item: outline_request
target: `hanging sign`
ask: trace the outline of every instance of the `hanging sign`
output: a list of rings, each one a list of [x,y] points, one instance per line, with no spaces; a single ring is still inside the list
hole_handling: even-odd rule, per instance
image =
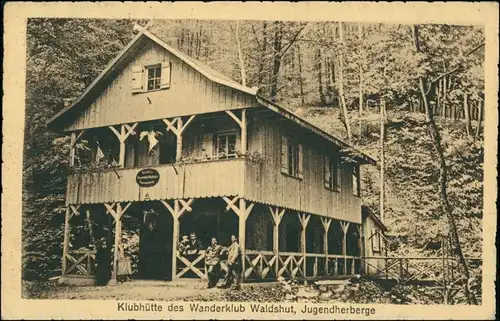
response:
[[[136,178],[137,184],[141,187],[151,187],[157,184],[160,178],[160,175],[157,170],[153,169],[143,169],[137,173]]]

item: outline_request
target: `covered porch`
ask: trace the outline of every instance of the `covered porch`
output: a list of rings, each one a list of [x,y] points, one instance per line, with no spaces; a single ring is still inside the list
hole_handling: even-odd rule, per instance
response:
[[[239,196],[225,196],[221,197],[177,199],[67,205],[63,252],[63,269],[62,283],[94,284],[96,268],[95,257],[95,239],[104,237],[112,248],[112,265],[111,284],[117,283],[121,264],[131,264],[133,278],[157,280],[206,279],[205,250],[209,245],[212,237],[216,237],[220,245],[229,246],[232,233],[237,236],[242,250],[243,278],[245,282],[273,281],[280,277],[304,279],[332,278],[363,273],[361,263],[362,247],[360,225],[352,223],[249,201]],[[195,233],[201,244],[200,250],[194,255],[182,255],[177,249],[182,236]]]

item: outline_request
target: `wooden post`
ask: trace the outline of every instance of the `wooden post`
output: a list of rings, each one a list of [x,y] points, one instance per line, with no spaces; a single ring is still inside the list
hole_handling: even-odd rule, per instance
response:
[[[174,207],[172,208],[169,203],[165,200],[160,201],[167,209],[172,216],[173,220],[172,247],[172,281],[177,280],[177,245],[179,241],[180,218],[186,211],[191,213],[192,209],[191,205],[195,199],[190,199],[186,201],[184,200],[174,200]]]
[[[176,150],[176,161],[179,161],[182,157],[182,135],[185,130],[189,124],[195,117],[195,115],[191,115],[189,119],[184,124],[181,117],[177,117],[171,120],[167,119],[168,118],[162,119],[166,126],[167,126],[166,130],[168,131],[170,130],[175,134],[177,139]]]
[[[117,203],[114,217],[115,219],[115,234],[114,249],[113,270],[112,275],[112,279],[116,281],[117,280],[118,256],[118,252],[119,245],[121,241],[121,232],[122,228],[121,223],[121,213],[122,209],[120,203]]]
[[[346,275],[347,273],[347,261],[346,257],[347,253],[347,243],[346,245],[347,237],[347,233],[349,226],[350,223],[349,222],[343,223],[345,222],[340,222],[343,234],[342,249],[342,254],[344,258],[343,268],[343,274]]]
[[[364,255],[363,236],[362,237],[363,233],[362,224],[357,224],[359,225],[356,225],[358,233],[358,244],[360,261],[359,262],[360,274],[362,274],[364,273],[364,269],[362,260],[361,259]]]
[[[78,141],[83,135],[85,131],[86,130],[80,130],[78,133],[75,131],[71,133],[70,146],[70,152],[69,167],[74,167],[75,158],[76,154],[76,144]]]
[[[270,206],[267,208],[269,208],[270,214],[273,221],[273,252],[276,257],[275,269],[275,273],[276,277],[278,277],[279,267],[279,226],[282,219],[285,213],[285,209],[280,210],[279,208],[274,208]]]
[[[304,277],[308,276],[307,275],[307,271],[306,270],[307,266],[306,261],[306,229],[310,218],[310,214],[302,213],[297,213],[302,227],[301,232],[301,251],[303,258],[303,265]]]
[[[246,109],[242,109],[241,121],[232,111],[228,110],[225,112],[240,126],[241,130],[241,151],[242,153],[246,153],[247,141],[247,126],[246,113]]]
[[[76,139],[76,133],[74,132],[71,133],[70,148],[70,152],[69,167],[74,167],[75,157],[76,149],[75,151]]]
[[[139,123],[135,123],[132,125],[124,124],[120,125],[120,131],[116,130],[113,126],[108,126],[112,131],[118,139],[120,144],[119,157],[119,167],[124,169],[125,165],[125,150],[126,146],[125,144],[126,140],[130,135],[134,133],[135,128],[138,124]]]
[[[171,266],[172,272],[172,281],[173,281],[177,279],[177,247],[179,239],[179,235],[180,223],[178,212],[179,214],[179,204],[178,200],[174,200],[174,209],[171,214],[172,214],[173,219],[172,248],[172,268]]]
[[[67,257],[69,250],[69,244],[70,224],[70,219],[71,215],[69,205],[66,209],[65,218],[64,236],[63,245],[62,267],[62,275],[64,276],[66,275],[67,265]]]
[[[119,247],[121,243],[122,230],[122,226],[121,217],[132,203],[128,203],[124,208],[118,201],[118,203],[108,204],[104,204],[106,208],[106,213],[111,215],[115,220],[115,233],[114,252],[113,267],[112,278],[111,282],[113,282],[116,284],[117,279],[117,275],[119,252]],[[116,210],[115,208],[116,205]]]
[[[255,204],[251,204],[247,208],[246,199],[240,198],[239,202],[240,207],[239,216],[239,237],[240,245],[242,260],[241,259],[242,265],[242,269],[244,274],[246,264],[246,250],[245,252],[246,246],[246,221],[254,205]]]
[[[245,251],[246,245],[246,236],[245,238],[246,230],[246,221],[254,206],[254,203],[251,203],[247,206],[246,200],[237,196],[235,196],[232,200],[227,197],[223,197],[223,200],[227,203],[226,210],[232,209],[239,217],[239,222],[238,235],[241,252],[242,262],[242,279],[245,275],[246,255]],[[239,206],[236,205],[239,199]]]
[[[246,153],[247,149],[247,126],[246,113],[246,109],[244,109],[242,110],[241,129],[241,151],[242,153]]]
[[[329,268],[328,259],[328,252],[329,254],[328,247],[328,234],[329,228],[331,224],[332,220],[331,218],[321,218],[322,224],[324,228],[324,234],[323,239],[325,258],[325,276],[327,276],[329,271],[328,268]]]
[[[182,157],[182,146],[183,140],[182,136],[183,128],[183,122],[181,117],[179,117],[177,121],[177,136],[176,155],[176,161],[179,161]]]

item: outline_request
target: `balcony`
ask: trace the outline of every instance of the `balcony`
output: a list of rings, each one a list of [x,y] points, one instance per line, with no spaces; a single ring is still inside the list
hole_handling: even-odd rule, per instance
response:
[[[244,181],[245,159],[230,159],[206,161],[193,163],[180,163],[138,168],[125,168],[107,169],[99,172],[83,173],[75,173],[68,176],[67,204],[84,204],[154,200],[167,199],[194,198],[217,197],[236,195],[243,195]],[[160,178],[155,185],[148,187],[141,187],[136,180],[138,173],[145,168],[157,170]]]

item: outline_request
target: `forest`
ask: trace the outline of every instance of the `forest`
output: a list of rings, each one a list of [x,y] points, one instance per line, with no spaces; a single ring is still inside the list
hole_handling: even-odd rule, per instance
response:
[[[478,26],[381,24],[353,22],[171,20],[158,20],[148,29],[172,46],[246,86],[260,88],[264,95],[331,134],[348,142],[376,159],[378,166],[366,166],[361,173],[363,201],[389,226],[389,255],[432,255],[441,247],[441,235],[449,235],[454,253],[459,257],[481,257],[483,204],[484,30]],[[27,25],[26,80],[26,114],[24,136],[23,182],[23,278],[29,280],[45,279],[60,275],[64,221],[64,202],[70,138],[48,131],[46,121],[65,106],[65,101],[77,98],[109,62],[135,35],[134,24],[146,25],[147,21],[135,20],[61,19],[29,19]]]

